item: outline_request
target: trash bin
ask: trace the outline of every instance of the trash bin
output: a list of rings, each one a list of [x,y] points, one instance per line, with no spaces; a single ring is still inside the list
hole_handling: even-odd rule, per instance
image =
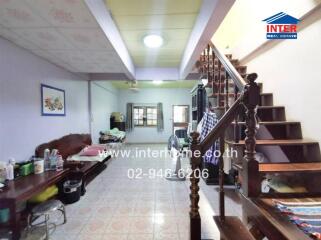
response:
[[[9,218],[9,209],[7,208],[3,208],[5,209],[0,209],[0,223],[4,223],[8,222]]]
[[[63,183],[63,199],[64,203],[69,204],[77,202],[80,198],[82,193],[81,189],[82,187],[82,180],[68,180]]]

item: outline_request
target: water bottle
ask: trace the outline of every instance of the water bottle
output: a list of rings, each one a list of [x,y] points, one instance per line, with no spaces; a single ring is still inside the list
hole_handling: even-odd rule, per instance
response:
[[[7,179],[9,180],[13,180],[14,178],[14,172],[15,160],[14,158],[10,158],[9,161],[8,165],[7,163],[6,171]]]
[[[61,155],[58,155],[56,166],[56,171],[62,171],[63,170],[63,166],[64,162]]]
[[[44,161],[45,171],[51,170],[50,169],[50,151],[48,148],[44,150]]]
[[[50,169],[52,170],[56,170],[56,168],[58,157],[58,151],[57,149],[53,149],[50,155]]]

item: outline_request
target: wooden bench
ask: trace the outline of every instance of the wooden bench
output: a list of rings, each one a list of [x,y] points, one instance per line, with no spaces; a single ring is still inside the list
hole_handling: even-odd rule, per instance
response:
[[[58,149],[60,155],[62,155],[63,159],[67,159],[69,155],[70,156],[78,153],[85,147],[92,144],[92,140],[90,134],[72,134],[61,137],[62,138],[45,143],[38,146],[35,151],[35,157],[43,157],[45,148],[50,150],[54,149]],[[69,162],[65,161],[64,167],[69,168],[73,171],[78,171],[82,173],[84,177],[83,180],[85,184],[88,184],[92,179],[106,168],[106,162],[110,159],[110,155],[101,162],[95,161],[94,162],[90,161],[86,162],[87,161],[77,162]]]

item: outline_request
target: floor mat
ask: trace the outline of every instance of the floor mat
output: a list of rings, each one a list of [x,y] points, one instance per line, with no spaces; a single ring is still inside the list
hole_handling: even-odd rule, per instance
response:
[[[275,206],[284,214],[288,217],[290,221],[294,223],[308,235],[315,239],[321,240],[321,202],[310,203],[312,202],[307,203],[301,202],[303,203],[297,203],[285,202],[275,201]]]

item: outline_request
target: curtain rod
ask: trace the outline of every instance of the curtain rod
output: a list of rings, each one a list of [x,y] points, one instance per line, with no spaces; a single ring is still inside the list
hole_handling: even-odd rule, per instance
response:
[[[132,103],[135,105],[156,105],[159,103]]]

